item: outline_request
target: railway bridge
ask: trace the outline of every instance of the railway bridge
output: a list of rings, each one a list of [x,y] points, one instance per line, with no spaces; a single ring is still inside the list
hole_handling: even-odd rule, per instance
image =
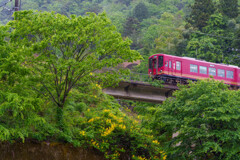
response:
[[[114,96],[115,98],[122,99],[126,99],[133,100],[150,102],[157,103],[161,103],[166,100],[167,97],[171,96],[173,91],[178,89],[178,87],[177,86],[169,85],[164,85],[163,83],[163,87],[155,87],[149,83],[145,82],[129,80],[130,81],[121,81],[117,87],[115,87],[103,89],[103,92],[110,95]]]

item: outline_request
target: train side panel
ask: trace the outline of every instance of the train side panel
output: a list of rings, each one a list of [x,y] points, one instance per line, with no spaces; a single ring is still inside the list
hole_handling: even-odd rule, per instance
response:
[[[158,76],[172,77],[178,79],[190,79],[194,80],[199,79],[206,79],[210,77],[210,76],[214,78],[216,80],[223,81],[228,84],[240,86],[240,68],[239,68],[235,66],[220,64],[213,63],[194,59],[195,58],[181,57],[163,54],[156,54],[150,57],[150,58],[154,59],[155,57],[155,63],[152,64],[152,69],[149,69],[149,73],[153,76]],[[160,62],[159,56],[163,57],[161,67],[158,67]]]
[[[236,74],[236,81],[238,86],[240,86],[240,69],[237,69]]]

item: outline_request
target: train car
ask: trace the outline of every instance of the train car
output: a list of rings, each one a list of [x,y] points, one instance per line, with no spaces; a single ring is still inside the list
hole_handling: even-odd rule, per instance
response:
[[[149,65],[148,74],[155,79],[163,80],[164,82],[174,84],[180,83],[185,84],[186,84],[188,79],[189,80],[195,81],[199,79],[206,79],[212,76],[215,80],[223,81],[223,82],[232,86],[239,87],[240,85],[240,68],[236,66],[216,63],[208,62],[187,57],[181,57],[164,54],[155,54],[149,57]]]

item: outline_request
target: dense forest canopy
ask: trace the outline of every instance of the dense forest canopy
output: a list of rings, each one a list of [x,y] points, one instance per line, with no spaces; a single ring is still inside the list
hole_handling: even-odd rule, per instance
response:
[[[31,9],[45,11],[52,11],[69,16],[73,14],[79,15],[83,15],[90,11],[98,14],[105,11],[109,17],[122,35],[122,37],[129,37],[133,42],[130,48],[138,50],[145,58],[154,53],[161,53],[183,56],[187,56],[214,62],[239,65],[240,56],[239,55],[239,25],[240,21],[239,12],[239,1],[235,0],[149,0],[145,1],[141,0],[77,0],[72,1],[54,0],[21,0],[21,10],[27,10]],[[4,24],[11,19],[11,13],[2,7],[2,10],[0,18],[3,24]],[[137,70],[140,72],[145,72],[146,68],[142,66]],[[7,5],[9,9],[12,5],[8,3]]]

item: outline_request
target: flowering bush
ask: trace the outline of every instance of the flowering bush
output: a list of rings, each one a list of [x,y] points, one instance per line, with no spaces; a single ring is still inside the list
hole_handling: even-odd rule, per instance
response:
[[[151,130],[149,130],[142,128],[137,120],[132,119],[128,117],[122,112],[118,108],[114,108],[108,107],[110,109],[103,109],[95,108],[89,109],[85,112],[85,116],[84,120],[80,125],[82,129],[79,133],[79,139],[83,139],[86,144],[99,150],[104,153],[106,158],[113,159],[124,159],[128,158],[137,159],[166,159],[166,157],[163,153],[160,146],[159,142],[151,135]]]
[[[70,128],[73,128],[73,140],[79,142],[80,142],[79,146],[84,146],[93,148],[98,150],[104,154],[106,158],[111,159],[166,159],[166,154],[165,156],[158,141],[153,137],[152,131],[141,125],[140,120],[138,116],[129,116],[124,112],[129,112],[123,108],[113,99],[109,96],[102,93],[102,89],[100,85],[96,84],[91,84],[84,88],[82,86],[81,89],[85,91],[83,92],[75,89],[72,93],[73,100],[75,100],[75,110],[70,110],[65,112],[65,119]],[[81,115],[79,115],[79,110],[77,106],[84,106],[83,103],[85,104],[85,107],[80,107]]]

